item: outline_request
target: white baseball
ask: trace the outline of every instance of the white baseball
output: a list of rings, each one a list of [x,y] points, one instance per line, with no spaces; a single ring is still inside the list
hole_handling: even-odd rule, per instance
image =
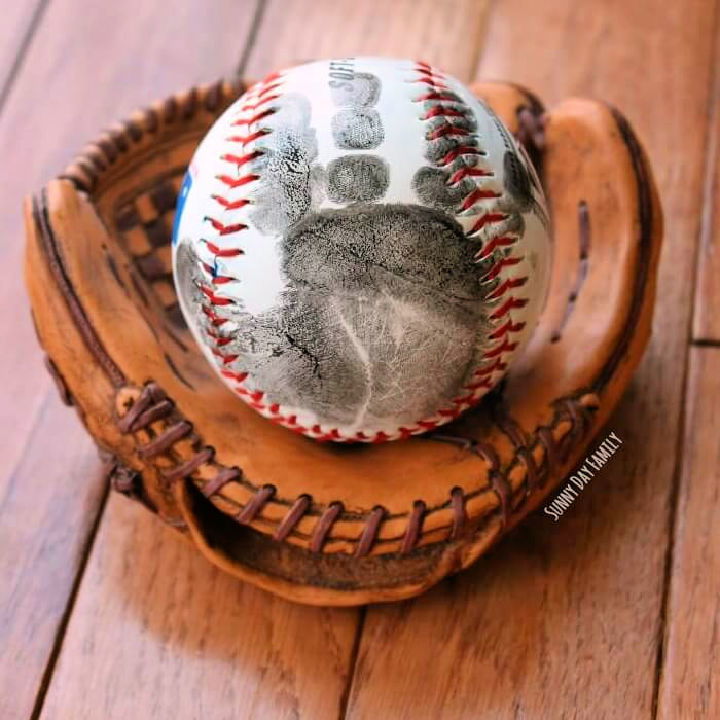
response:
[[[197,148],[181,191],[173,241],[175,278],[182,311],[199,345],[232,391],[271,421],[319,440],[382,441],[419,434],[453,420],[495,386],[535,327],[548,287],[551,246],[546,206],[538,179],[525,154],[492,111],[457,80],[424,63],[374,58],[348,58],[307,64],[275,73],[252,87],[221,116]]]

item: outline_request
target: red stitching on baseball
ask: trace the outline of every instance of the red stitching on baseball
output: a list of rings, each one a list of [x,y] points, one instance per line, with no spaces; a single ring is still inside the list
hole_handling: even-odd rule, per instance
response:
[[[263,105],[278,99],[280,98],[280,94],[276,95],[267,95],[261,99],[254,103],[245,103],[240,110],[245,111],[249,111],[256,110]],[[275,88],[279,87],[278,83]]]
[[[440,93],[432,91],[427,93],[416,98],[416,102],[434,101],[445,102],[451,102],[456,103],[458,102],[458,98],[452,94],[448,93]]]
[[[478,155],[485,156],[486,152],[472,146],[460,146],[451,150],[442,158],[438,164],[441,168],[450,165],[462,155]]]
[[[437,116],[456,117],[466,117],[465,112],[454,108],[441,105],[437,105],[429,109],[421,118],[423,120],[427,120]]]
[[[212,309],[207,307],[208,306],[203,305],[201,309],[204,314],[208,317],[210,321],[213,326],[218,327],[222,325],[228,321],[228,320],[217,315]]]
[[[240,356],[236,354],[224,354],[216,348],[211,348],[212,354],[219,358],[223,364],[230,364]]]
[[[454,408],[450,409],[441,409],[437,412],[442,417],[455,419],[459,416],[460,412],[458,408]]]
[[[515,245],[515,239],[507,236],[502,236],[494,238],[484,246],[478,255],[477,254],[478,259],[483,259],[491,254],[496,249],[500,247],[509,247]]]
[[[276,80],[282,77],[282,70],[278,70],[270,73],[262,79],[262,80],[258,85],[261,87],[265,87]]]
[[[526,326],[525,322],[514,323],[509,319],[504,324],[488,336],[493,339],[497,339],[501,337],[509,332],[519,332]]]
[[[477,203],[479,200],[490,199],[501,197],[501,193],[495,191],[477,188],[476,188],[467,195],[460,207],[460,211],[464,211],[467,210]]]
[[[208,264],[204,262],[201,262],[202,267],[209,276],[210,274],[211,282],[214,284],[225,284],[237,280],[236,278],[229,276],[224,276],[217,274],[217,268]]]
[[[478,376],[487,375],[497,372],[503,371],[506,369],[507,365],[498,358],[493,363],[489,365],[475,370],[473,374],[474,376]]]
[[[205,239],[203,241],[210,252],[217,257],[222,258],[235,257],[244,254],[244,250],[237,248],[221,248],[217,245]]]
[[[503,305],[490,316],[493,319],[499,319],[508,314],[511,310],[524,308],[528,302],[528,298],[520,298],[510,297]]]
[[[505,352],[509,352],[515,350],[518,344],[517,342],[513,343],[509,342],[508,338],[505,337],[502,343],[496,347],[490,350],[483,353],[483,358],[488,358],[488,359],[500,356]]]
[[[493,265],[486,274],[482,276],[482,281],[488,281],[494,279],[501,271],[505,267],[516,265],[524,259],[524,256],[510,256],[512,257],[502,258],[495,263]]]
[[[238,392],[249,399],[253,402],[258,403],[260,402],[264,394],[262,391],[251,391],[244,388],[239,388]]]
[[[209,221],[218,232],[220,236],[224,236],[230,234],[246,229],[248,226],[242,223],[229,224],[227,225],[216,219],[209,216],[205,216],[204,221]]]
[[[427,134],[427,139],[432,140],[447,136],[467,136],[470,134],[469,130],[448,123],[448,124],[443,125]]]
[[[233,189],[255,181],[260,177],[255,174],[249,174],[237,178],[233,178],[227,175],[219,175],[215,177],[230,188]]]
[[[448,185],[453,185],[468,177],[489,177],[494,175],[493,172],[481,168],[471,167],[463,167],[455,172],[449,179],[447,182]]]
[[[507,215],[503,213],[494,213],[490,212],[482,215],[475,223],[467,233],[471,235],[489,224],[501,222],[507,219]],[[511,239],[510,245],[514,244],[515,240]]]
[[[528,279],[527,277],[522,277],[518,278],[509,278],[505,280],[494,290],[488,295],[488,299],[496,299],[503,295],[507,290],[525,285]]]
[[[466,384],[465,389],[472,390],[476,390],[482,388],[488,389],[488,390],[492,388],[492,383],[489,378],[487,378],[467,385]]]
[[[428,62],[424,61],[416,61],[417,71],[431,78],[440,80],[444,80],[444,74],[440,71],[434,68]]]
[[[425,83],[429,84],[432,79],[428,76],[410,80],[408,82],[419,83]],[[445,90],[449,88],[446,84],[439,82],[431,84],[431,87],[435,90]]]
[[[428,65],[426,63],[418,62],[415,70],[420,73],[423,77],[412,80],[415,82],[424,82],[434,88],[447,88],[444,75],[440,72],[433,69]]]
[[[254,150],[254,151],[241,155],[230,153],[226,153],[221,156],[221,160],[234,164],[239,167],[263,155],[263,150]]]
[[[229,320],[216,313],[216,308],[232,304],[234,300],[216,294],[213,286],[222,285],[238,279],[222,273],[217,266],[217,259],[237,257],[244,254],[243,249],[236,247],[224,248],[205,239],[206,246],[215,258],[215,264],[201,262],[202,269],[210,276],[210,286],[201,282],[199,287],[203,295],[202,310],[210,323],[205,332],[211,351],[221,365],[220,371],[225,378],[238,384],[237,392],[247,397],[250,403],[259,409],[265,409],[260,402],[264,393],[247,391],[241,384],[249,377],[247,372],[230,370],[225,367],[239,358],[239,354],[227,353],[222,350],[233,341],[233,337],[220,334],[217,329]],[[248,128],[248,135],[236,135],[226,138],[228,142],[239,143],[244,147],[271,132],[268,128],[260,128],[253,131],[251,126],[277,111],[273,107],[258,109],[280,96],[272,93],[280,86],[280,73],[273,73],[264,81],[254,86],[246,92],[246,100],[239,113],[253,112],[249,118],[238,118],[231,122],[232,127],[244,126]],[[224,237],[247,229],[247,224],[240,222],[227,222],[208,216],[204,218],[217,232],[219,237]],[[227,152],[220,156],[220,160],[234,165],[239,168],[255,160],[263,154],[261,147],[242,154]],[[248,173],[238,178],[223,173],[215,177],[232,191],[253,182],[259,178],[258,174]],[[216,193],[210,197],[227,211],[239,210],[252,202],[247,198],[231,198]]]
[[[226,197],[216,194],[212,194],[211,198],[223,206],[225,210],[234,210],[242,208],[246,205],[250,204],[251,201],[247,199],[241,199],[234,201],[229,201]]]
[[[223,305],[234,304],[235,302],[233,299],[219,296],[214,293],[213,289],[205,285],[199,285],[200,289],[212,304],[217,305]]]
[[[492,387],[492,373],[503,371],[507,366],[501,357],[516,347],[517,343],[510,342],[507,335],[525,328],[525,323],[513,323],[509,315],[512,310],[524,307],[529,300],[510,296],[489,317],[495,321],[508,318],[488,336],[500,343],[486,352],[483,357],[493,362],[473,372],[474,381],[462,387],[466,394],[452,399],[449,407],[439,409],[435,419],[418,421],[415,425],[400,428],[395,432],[403,438],[435,428],[444,421],[458,417],[463,410],[476,404],[482,397],[481,391]],[[454,93],[448,92],[444,75],[426,63],[418,63],[415,68],[420,76],[412,81],[424,83],[429,89],[414,101],[437,103],[425,110],[420,119],[428,121],[445,117],[447,121],[430,130],[426,136],[429,142],[445,138],[472,138],[472,131],[453,122],[453,118],[465,118],[468,112],[463,103]],[[280,404],[267,402],[264,391],[247,389],[243,385],[250,375],[244,371],[234,371],[224,367],[220,369],[223,376],[237,384],[236,391],[253,407],[263,412],[272,421],[298,433],[313,435],[318,440],[347,440],[354,439],[381,443],[395,437],[381,430],[370,435],[360,431],[352,438],[342,437],[338,428],[324,428],[318,424],[311,427],[300,426],[295,415],[284,416]],[[274,112],[277,108],[259,108],[281,97],[276,91],[281,84],[277,72],[249,90],[239,113],[254,113],[248,118],[239,118],[231,123],[235,126],[251,126]],[[486,152],[469,142],[450,149],[435,165],[448,170],[447,184],[454,185],[468,178],[493,177],[494,172],[473,166],[452,167],[463,155],[486,156]],[[232,304],[233,300],[217,295],[210,287],[200,286],[209,307],[204,304],[203,311],[212,325],[207,332],[214,354],[224,366],[232,363],[239,355],[223,353],[220,349],[233,340],[213,330],[228,320],[216,313],[212,306]],[[466,212],[482,201],[500,198],[501,192],[474,186],[458,206],[457,212]],[[504,268],[519,264],[523,258],[507,255],[495,259],[481,279],[486,282],[496,279]],[[501,236],[489,239],[477,256],[478,261],[491,256],[496,250],[512,247],[518,239],[510,236]],[[495,211],[489,211],[480,215],[466,235],[471,236],[486,226],[506,220],[508,215]],[[382,508],[375,508],[359,545],[371,545],[384,514]],[[225,153],[220,160],[242,167],[263,153],[260,148],[243,154]],[[505,280],[492,290],[488,298],[498,300],[510,290],[526,283],[527,278],[511,278]],[[257,174],[247,174],[238,178],[225,175],[218,176],[218,180],[233,190],[259,179]],[[231,136],[226,141],[246,146],[272,131],[265,127],[246,134]],[[226,210],[239,210],[252,201],[246,198],[232,199],[217,193],[211,197]],[[247,228],[244,223],[224,223],[214,218],[207,218],[221,237]],[[217,258],[237,256],[244,252],[238,248],[225,249],[208,242],[209,249]],[[214,285],[236,279],[219,273],[215,267],[205,264],[204,268]]]
[[[437,92],[440,86],[445,87],[443,74],[425,62],[418,62],[414,68],[420,77],[417,81],[424,82],[430,90],[418,98],[417,102],[433,101],[437,104],[425,110],[420,119],[447,118],[446,122],[430,132],[426,137],[431,141],[441,138],[467,137],[475,139],[471,132],[453,122],[454,118],[467,117],[467,112],[462,101],[451,92]],[[478,402],[481,396],[480,391],[490,389],[492,385],[492,373],[503,371],[507,366],[502,357],[517,347],[518,343],[510,342],[507,335],[523,328],[526,323],[515,323],[509,318],[488,336],[499,343],[485,352],[484,357],[495,361],[472,373],[476,379],[462,388],[472,394],[454,398],[451,402],[456,407],[441,409],[438,414],[443,417],[456,417],[463,406],[471,406]],[[491,177],[495,174],[482,168],[466,166],[452,169],[453,164],[464,155],[487,155],[473,143],[452,148],[437,164],[438,168],[447,167],[453,172],[446,181],[450,186],[469,178]],[[502,193],[475,185],[466,195],[457,209],[457,213],[464,213],[486,200],[501,198]],[[480,215],[467,233],[468,238],[491,224],[501,223],[509,218],[505,213],[490,209]],[[518,238],[509,236],[499,236],[488,241],[476,257],[479,262],[502,248],[513,248]],[[523,258],[507,255],[495,259],[481,279],[485,282],[492,281],[499,276],[504,268],[519,264]],[[505,278],[488,295],[488,300],[500,300],[509,290],[525,285],[527,278]],[[527,304],[527,299],[510,297],[501,304],[490,316],[491,320],[498,321],[515,309],[523,307]]]
[[[264,118],[278,111],[274,108],[267,108],[263,110],[248,118],[237,119],[230,123],[233,127],[242,126],[246,126],[254,123],[259,121]]]
[[[227,140],[228,142],[239,143],[244,146],[250,143],[271,132],[269,129],[263,128],[265,129],[260,129],[246,136],[238,135],[228,137]]]
[[[341,439],[341,437],[338,429],[333,429],[326,433],[319,424],[314,424],[310,430],[311,432],[318,435],[318,439],[323,440],[336,440]],[[274,407],[276,407],[279,411],[279,405],[275,403]],[[272,405],[271,410],[272,412]]]
[[[492,363],[475,371],[474,376],[485,376],[463,387],[471,394],[454,398],[451,403],[455,407],[441,408],[437,414],[441,419],[457,418],[464,407],[476,404],[482,396],[476,391],[492,388],[491,375],[506,369],[507,365],[500,357],[516,347],[506,336],[525,327],[525,323],[515,323],[509,318],[489,335],[490,339],[502,341],[484,354],[487,359],[495,359]],[[441,91],[446,88],[443,75],[426,63],[418,63],[416,69],[421,76],[413,81],[426,83],[430,90],[418,98],[416,102],[436,101],[453,103],[452,107],[438,105],[427,109],[420,119],[427,120],[439,117],[455,118],[467,116],[455,94]],[[282,417],[278,403],[269,406],[258,404],[256,406],[270,413],[272,420],[298,432],[311,434],[320,440],[341,440],[338,428],[324,429],[317,424],[309,428],[298,426],[296,416]],[[430,141],[446,137],[469,137],[471,132],[449,120],[427,134]],[[452,148],[438,163],[439,168],[450,166],[463,155],[487,155],[481,148],[469,144]],[[501,194],[495,191],[475,187],[464,199],[457,212],[464,212],[483,200],[499,198]],[[447,180],[448,184],[455,184],[469,177],[493,177],[492,172],[477,167],[463,167],[455,170]],[[505,267],[516,265],[522,261],[522,257],[505,256],[497,259],[483,277],[484,282],[495,279]],[[500,236],[490,240],[477,256],[479,260],[489,257],[496,249],[513,246],[518,238]],[[494,320],[500,320],[514,309],[525,307],[528,299],[510,297],[489,316]],[[469,236],[488,225],[506,220],[507,214],[488,211],[479,217],[469,232]],[[489,298],[499,300],[508,290],[524,285],[528,278],[511,278],[504,281],[490,293]],[[417,421],[416,426],[398,428],[398,432],[402,438],[437,427],[438,420]],[[369,436],[360,430],[355,435],[355,439],[374,442],[385,442],[392,437],[381,430]],[[239,389],[239,393],[247,395],[247,390]]]
[[[233,380],[240,383],[244,381],[248,376],[248,372],[236,372],[231,370],[225,369],[221,369],[221,374],[228,379]]]

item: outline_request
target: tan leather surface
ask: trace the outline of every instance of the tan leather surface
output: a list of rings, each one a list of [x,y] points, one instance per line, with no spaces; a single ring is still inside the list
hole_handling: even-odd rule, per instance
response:
[[[296,600],[326,604],[349,604],[411,596],[470,562],[542,500],[564,478],[617,401],[641,355],[649,333],[661,229],[659,207],[647,166],[624,122],[610,108],[592,101],[567,100],[546,116],[541,167],[554,223],[554,264],[547,307],[528,347],[512,368],[503,389],[441,434],[479,441],[478,453],[458,443],[425,438],[368,446],[321,444],[271,424],[234,397],[218,380],[185,329],[174,322],[172,288],[168,286],[170,200],[195,144],[234,91],[224,85],[211,111],[204,110],[204,91],[177,100],[169,122],[167,103],[135,119],[129,141],[127,128],[119,135],[127,144],[112,158],[95,148],[62,179],[52,182],[28,210],[27,280],[41,343],[61,374],[92,436],[124,465],[141,472],[144,497],[169,523],[187,529],[202,551],[226,570]],[[474,86],[515,132],[524,111],[538,121],[537,101],[515,85],[495,83]],[[136,402],[163,403],[142,388],[152,381],[175,405],[134,432],[121,432],[118,425]],[[205,452],[206,459],[187,474],[198,491],[208,487],[223,468],[241,467],[243,475],[222,485],[207,501],[184,483],[162,478]],[[138,448],[188,420],[194,428],[151,459],[139,457]],[[276,491],[243,527],[232,517],[243,511],[266,483]],[[317,553],[310,550],[322,516],[335,502],[342,505]],[[282,541],[270,540],[305,493],[311,498]]]

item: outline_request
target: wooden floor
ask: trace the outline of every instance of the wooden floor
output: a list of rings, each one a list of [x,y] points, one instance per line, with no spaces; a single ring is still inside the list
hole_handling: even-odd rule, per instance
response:
[[[183,0],[179,2],[56,0],[5,0],[0,27],[0,156],[2,160],[0,271],[0,379],[0,718],[4,719],[249,718],[457,719],[720,719],[720,308],[720,71],[719,0],[607,0],[581,3],[574,0]],[[667,229],[652,343],[635,381],[608,427],[625,441],[620,452],[558,523],[537,515],[466,574],[443,583],[421,599],[396,605],[337,611],[294,606],[221,575],[141,508],[118,496],[107,497],[95,451],[42,369],[22,285],[21,198],[58,172],[86,139],[133,108],[193,83],[240,71],[251,78],[302,59],[351,54],[383,54],[424,58],[459,76],[511,79],[532,87],[550,105],[571,94],[604,98],[624,110],[646,145],[661,191]]]

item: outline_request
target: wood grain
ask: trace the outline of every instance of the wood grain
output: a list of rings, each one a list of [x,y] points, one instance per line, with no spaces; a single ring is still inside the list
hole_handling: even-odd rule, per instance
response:
[[[551,102],[571,93],[609,98],[626,112],[646,143],[661,186],[668,228],[653,346],[633,387],[609,428],[626,441],[620,454],[557,525],[540,514],[471,571],[438,587],[419,601],[369,610],[347,714],[356,718],[651,718],[661,627],[664,558],[668,545],[696,245],[701,205],[714,1],[668,4],[643,0],[584,5],[563,0],[539,4],[508,0],[495,6],[480,74],[523,81]],[[43,718],[186,717],[336,717],[351,661],[355,614],[296,608],[220,575],[142,509],[112,497],[82,581],[42,714]],[[251,4],[226,3],[214,14],[198,1],[167,9],[130,1],[111,7],[71,0],[52,0],[0,122],[0,148],[13,181],[1,197],[3,307],[15,307],[21,294],[19,197],[61,168],[71,152],[102,125],[140,103],[235,65],[248,32]],[[60,407],[39,362],[28,318],[15,316],[0,324],[0,376],[5,378],[0,467],[0,641],[0,716],[28,718],[102,497],[94,454],[71,413]],[[657,713],[666,718],[718,715],[713,629],[717,618],[718,573],[712,535],[717,483],[712,394],[718,395],[718,358],[715,349],[693,357],[686,443],[700,441],[698,456],[686,458],[683,469],[667,645]],[[423,57],[468,80],[485,32],[486,2],[378,2],[270,0],[248,68],[257,77],[276,66],[332,54],[369,53]],[[708,309],[715,289],[700,283],[695,336],[717,338]]]
[[[0,118],[0,145],[6,182],[0,199],[1,261],[0,303],[8,310],[0,323],[0,375],[3,379],[3,402],[0,406],[1,445],[0,460],[0,551],[4,572],[0,590],[0,716],[19,719],[30,715],[103,494],[96,452],[71,411],[58,408],[57,393],[42,365],[25,299],[21,273],[23,245],[21,202],[24,194],[39,187],[62,168],[87,139],[133,108],[195,81],[212,79],[235,65],[248,33],[255,3],[218,2],[217,13],[209,13],[201,1],[180,4],[171,14],[162,5],[133,1],[121,3],[88,3],[77,0],[56,0],[45,12]]]
[[[0,501],[0,574],[3,579],[0,590],[0,718],[22,718],[29,715],[51,651],[58,627],[65,611],[75,574],[83,559],[84,552],[104,491],[96,453],[89,447],[87,436],[68,409],[62,405],[56,392],[41,395],[33,414],[25,441],[15,451],[13,468],[4,476]]]
[[[15,75],[24,59],[24,53],[29,39],[47,4],[46,0],[7,0],[3,4],[3,14],[0,26],[0,108],[9,93]]]
[[[720,444],[717,437],[720,424],[720,348],[698,348],[691,351],[684,444],[685,452],[679,491],[668,613],[667,638],[657,716],[663,720],[714,718],[720,716],[720,687],[717,682],[720,672],[720,549],[716,531],[720,520]]]
[[[148,707],[156,716],[259,718],[305,717],[320,720],[338,717],[350,669],[358,615],[356,611],[333,613],[290,605],[221,575],[142,510],[113,497],[103,519],[100,536],[90,556],[42,716],[46,718],[123,717]],[[379,46],[351,3],[319,3],[312,5],[297,3],[269,4],[249,64],[248,74],[260,75],[302,57],[308,47],[322,55],[385,50],[391,54],[421,54],[443,31],[434,1],[404,2],[383,9],[384,20],[401,40],[395,53],[391,36],[385,34]],[[484,3],[452,2],[470,27],[482,25]],[[473,47],[455,49],[465,64],[455,61],[455,71],[467,74],[475,61]],[[352,11],[357,17],[342,34],[331,30]],[[400,28],[412,21],[412,33],[401,37]],[[274,42],[271,56],[267,52],[270,39]]]
[[[59,663],[41,717],[48,720],[121,719],[132,717],[237,719],[241,718],[314,718],[336,718],[347,677],[356,623],[356,612],[312,608],[288,603],[223,574],[149,514],[117,495],[112,497],[82,583]]]
[[[465,80],[471,79],[484,32],[489,0],[397,0],[389,4],[386,0],[316,0],[311,5],[303,0],[269,0],[255,48],[248,65],[248,76],[259,77],[276,68],[316,59],[348,55],[372,55],[417,58],[439,65],[445,71]]]
[[[693,340],[704,343],[720,344],[720,272],[720,11],[716,17],[715,38],[714,78],[710,108],[710,119],[707,141],[708,163],[704,196],[704,206],[702,214],[702,224],[697,261],[697,279],[695,291],[695,310],[693,319],[692,336]]]
[[[691,307],[694,261],[700,213],[712,38],[707,30],[715,17],[712,3],[694,1],[675,6],[648,0],[625,3],[580,4],[564,0],[532,5],[513,0],[495,5],[478,73],[483,77],[511,78],[530,87],[551,103],[571,94],[604,97],[627,113],[647,147],[660,186],[666,219],[666,236],[653,341],[631,389],[608,427],[624,440],[623,449],[557,524],[540,514],[471,571],[414,603],[369,610],[350,699],[349,717],[429,717],[458,718],[577,717],[586,718],[651,717],[656,689],[656,662],[661,634],[665,558],[669,542],[669,527]],[[632,72],[631,68],[658,68],[657,72]]]

